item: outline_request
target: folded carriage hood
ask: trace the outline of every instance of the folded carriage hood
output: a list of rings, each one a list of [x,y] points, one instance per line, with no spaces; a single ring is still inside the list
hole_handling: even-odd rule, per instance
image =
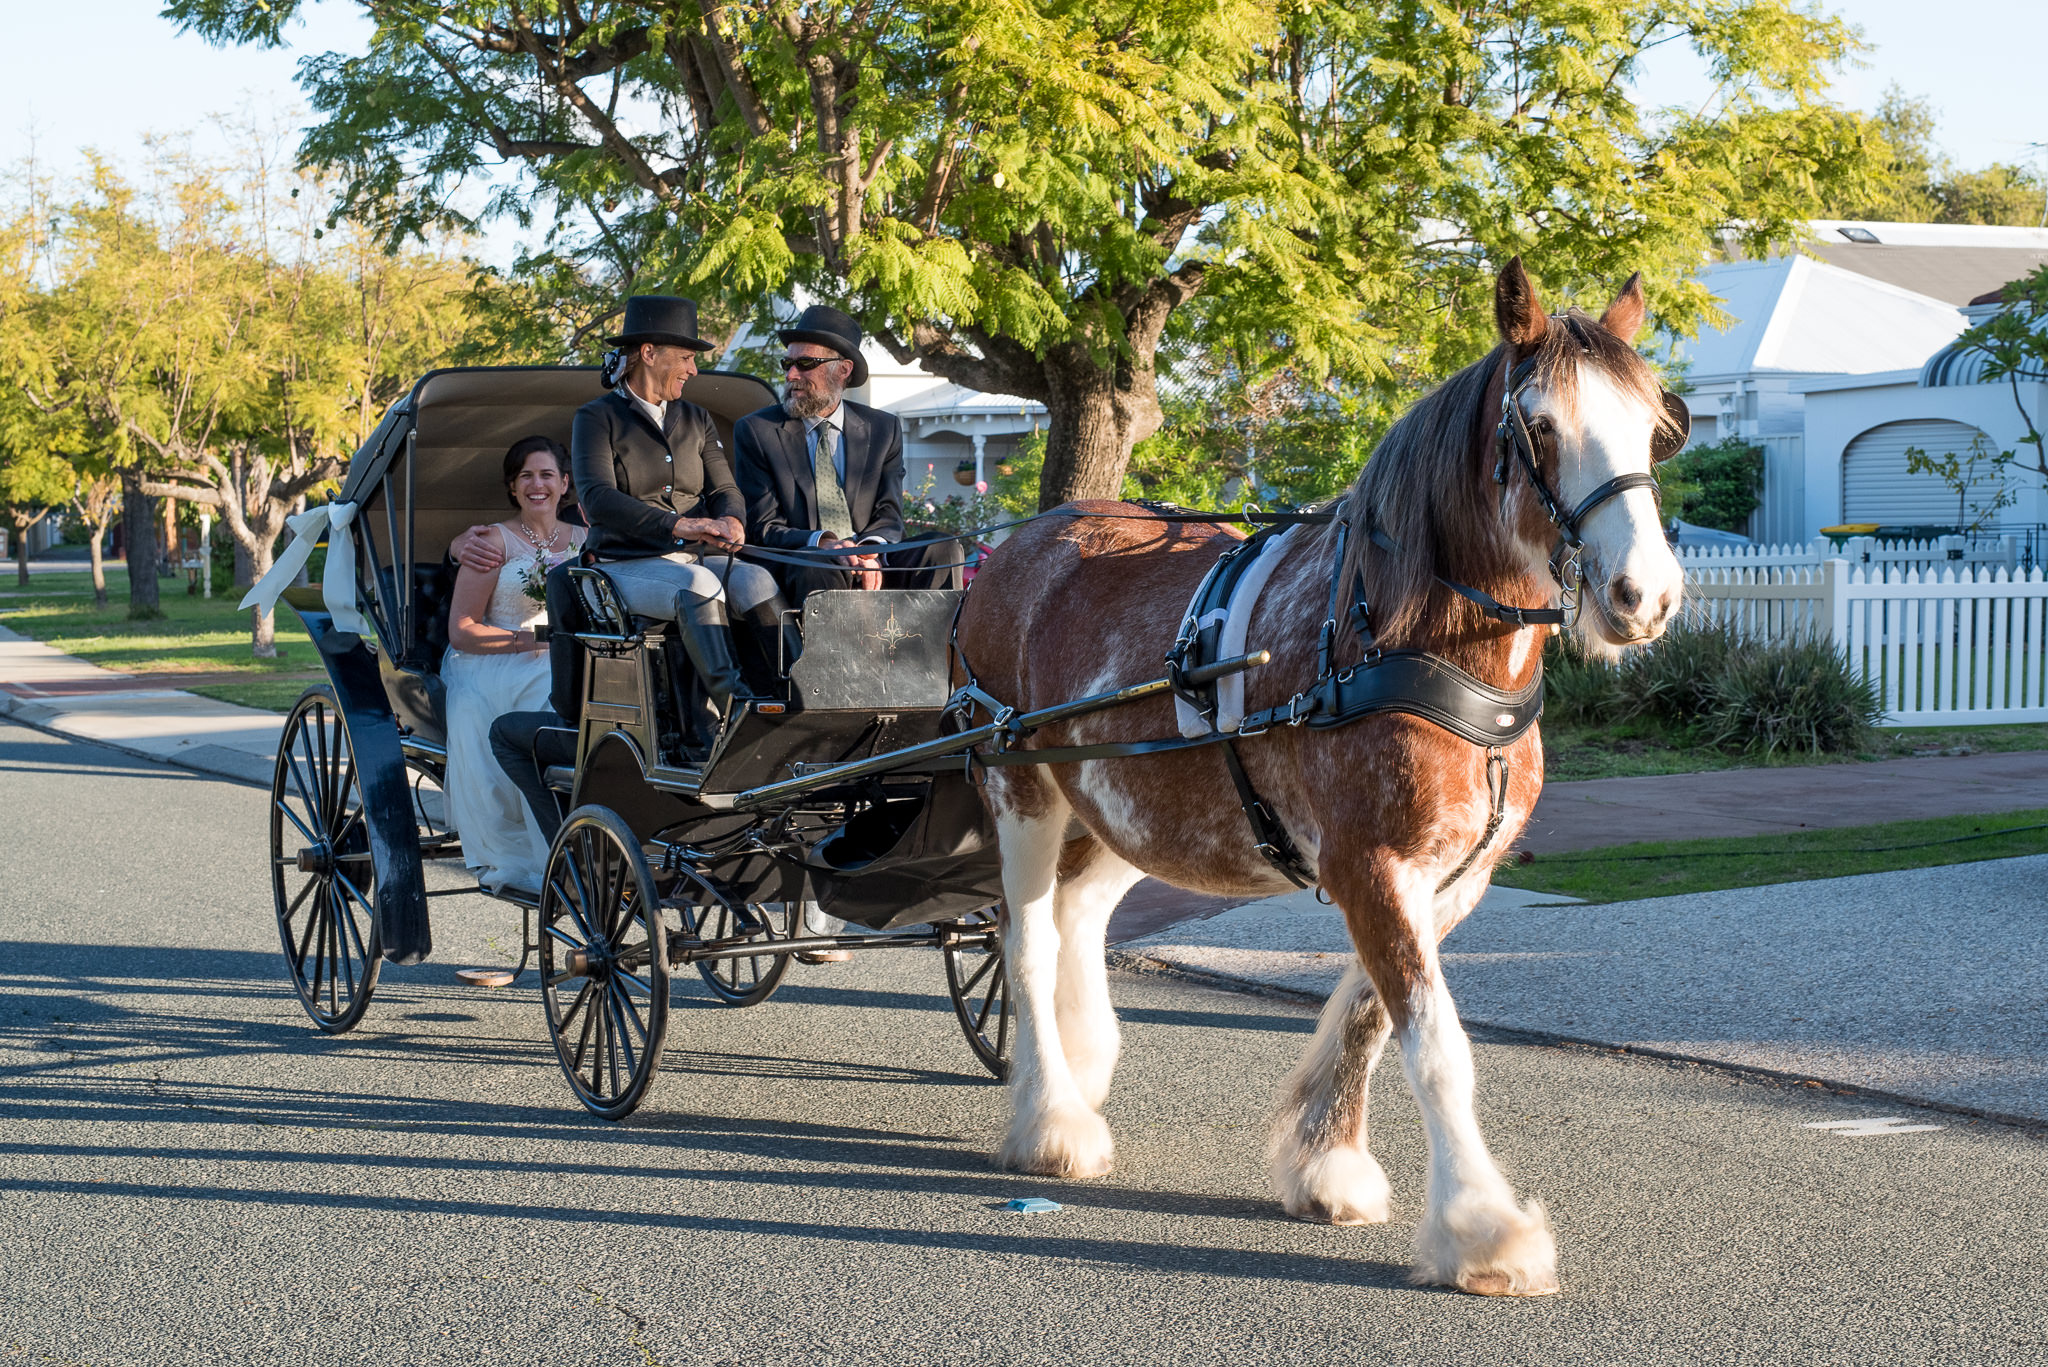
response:
[[[567,447],[575,410],[603,393],[596,366],[450,368],[427,373],[386,415],[350,463],[340,499],[360,502],[402,455],[410,437],[415,443],[415,467],[411,473],[417,506],[424,509],[466,509],[478,505],[480,492],[498,488],[504,452],[519,438],[545,434]],[[759,378],[734,372],[708,371],[691,378],[682,397],[710,411],[729,450],[732,425],[740,417],[775,403],[775,391]]]

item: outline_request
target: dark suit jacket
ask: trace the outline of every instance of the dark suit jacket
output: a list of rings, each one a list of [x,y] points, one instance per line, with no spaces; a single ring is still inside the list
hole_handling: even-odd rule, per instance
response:
[[[736,473],[747,504],[746,522],[749,542],[772,547],[802,547],[818,529],[813,466],[803,423],[778,404],[741,418],[734,426]],[[871,537],[893,543],[903,539],[902,495],[903,467],[901,422],[891,413],[841,400],[841,422],[846,474],[843,484],[856,540]]]
[[[578,502],[591,528],[585,549],[602,558],[629,559],[664,554],[674,549],[673,524],[678,517],[745,519],[746,505],[735,482],[712,416],[702,408],[681,400],[668,404],[662,432],[620,387],[577,410],[572,429],[571,466]]]

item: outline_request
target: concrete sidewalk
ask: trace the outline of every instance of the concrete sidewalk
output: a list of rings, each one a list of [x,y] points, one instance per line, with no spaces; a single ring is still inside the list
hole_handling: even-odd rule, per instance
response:
[[[136,755],[235,780],[269,786],[284,718],[278,713],[232,705],[95,667],[0,626],[0,714],[40,728],[97,742]]]
[[[1790,1075],[2005,1118],[2048,1122],[2048,855],[1592,906],[1499,887],[1442,946],[1446,976],[1462,1016],[1470,1023]],[[1332,991],[1354,954],[1340,914],[1304,892],[1193,920],[1118,947],[1123,963],[1320,998]]]

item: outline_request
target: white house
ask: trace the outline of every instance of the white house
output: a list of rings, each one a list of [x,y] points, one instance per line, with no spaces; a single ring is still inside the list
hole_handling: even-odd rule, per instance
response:
[[[1822,526],[1851,521],[1954,523],[1956,498],[1936,478],[1904,476],[1905,448],[1957,441],[1957,429],[1895,428],[1857,448],[1853,482],[1845,484],[1849,443],[1869,428],[1892,422],[1951,422],[1952,399],[1911,400],[1893,392],[1883,421],[1865,423],[1844,437],[1836,430],[1874,390],[1915,390],[1919,372],[1969,324],[1962,305],[2048,262],[2048,231],[2013,228],[1817,221],[1801,256],[1715,262],[1701,274],[1734,319],[1728,327],[1672,344],[1669,355],[1683,368],[1697,444],[1740,434],[1766,450],[1764,498],[1750,525],[1753,538],[1771,542],[1804,542]],[[2004,514],[2010,520],[2037,521],[2040,514],[2013,509]],[[1869,512],[1882,505],[1884,517],[1851,516],[1845,510]]]
[[[2009,450],[2030,461],[2033,451],[2022,443],[2029,417],[2037,431],[2048,423],[2048,375],[2034,374],[2015,387],[2007,381],[1984,383],[1982,355],[1951,344],[1934,350],[1919,366],[1871,374],[1813,378],[1804,381],[1805,524],[1810,528],[1839,524],[1982,524],[2013,531],[2048,524],[2048,496],[2039,479],[2009,470],[2001,480],[1985,460],[1969,489],[1960,492],[1933,474],[1909,474],[1907,451],[1917,448],[1936,458],[1953,453],[1967,467],[1971,458]],[[1962,310],[1968,325],[1979,324],[2005,307],[1994,294]],[[1994,511],[2001,484],[2011,504]]]

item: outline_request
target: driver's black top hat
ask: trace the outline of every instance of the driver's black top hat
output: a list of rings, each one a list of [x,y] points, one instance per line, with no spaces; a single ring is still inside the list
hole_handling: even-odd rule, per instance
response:
[[[848,388],[859,388],[868,382],[868,367],[861,353],[862,334],[859,325],[849,315],[825,305],[813,305],[802,312],[792,326],[779,330],[777,335],[784,344],[803,342],[828,347],[852,363],[852,372],[848,381]]]
[[[693,300],[677,296],[643,295],[628,297],[621,333],[607,339],[609,345],[616,347],[636,346],[645,343],[674,345],[701,351],[712,350],[715,344],[697,337],[697,303]]]

